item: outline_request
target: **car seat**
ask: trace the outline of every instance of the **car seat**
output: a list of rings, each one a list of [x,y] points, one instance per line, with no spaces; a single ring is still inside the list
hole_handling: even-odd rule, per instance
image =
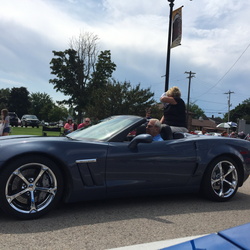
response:
[[[145,134],[146,134],[146,124],[144,124],[140,126],[136,129],[136,135]]]
[[[173,134],[173,138],[176,139],[178,139],[185,138],[185,137],[184,133],[180,132],[174,132]]]
[[[173,139],[173,134],[171,129],[169,125],[163,124],[162,123],[161,128],[160,134],[163,140],[169,140]]]

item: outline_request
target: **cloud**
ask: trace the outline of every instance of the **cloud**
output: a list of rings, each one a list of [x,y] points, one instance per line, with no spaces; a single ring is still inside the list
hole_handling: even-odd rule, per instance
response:
[[[134,84],[140,83],[143,88],[150,87],[155,94],[155,100],[159,98],[164,89],[166,62],[166,54],[169,11],[169,2],[161,1],[140,0],[37,0],[10,0],[1,2],[0,15],[0,76],[0,88],[7,86],[18,86],[23,82],[29,91],[33,92],[45,89],[53,98],[60,98],[60,93],[56,93],[48,82],[51,77],[49,63],[53,56],[52,50],[60,51],[68,48],[70,37],[78,36],[81,31],[94,32],[100,39],[100,50],[111,50],[112,60],[118,65],[114,77],[121,81],[127,80]],[[223,93],[229,90],[236,92],[232,96],[232,108],[248,98],[249,89],[248,84],[250,65],[248,61],[250,51],[249,46],[250,31],[248,27],[250,6],[249,0],[243,0],[235,2],[224,0],[200,0],[186,1],[175,1],[174,9],[184,5],[183,12],[183,30],[182,45],[171,50],[170,85],[178,85],[182,90],[183,98],[187,98],[188,79],[184,72],[190,70],[196,73],[196,77],[192,79],[191,88],[191,101],[195,101],[210,115],[210,110],[217,114],[221,107],[227,113],[227,96]],[[215,95],[219,102],[213,103]]]
[[[22,86],[23,84],[22,83],[13,81],[8,79],[4,79],[0,78],[0,82],[4,84],[6,84],[6,88],[8,88],[8,84],[9,85],[13,86],[11,85],[17,85]]]

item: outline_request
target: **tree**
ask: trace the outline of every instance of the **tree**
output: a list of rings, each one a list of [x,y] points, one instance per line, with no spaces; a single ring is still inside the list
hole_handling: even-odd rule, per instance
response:
[[[36,92],[38,93],[33,93],[30,95],[30,99],[31,103],[30,113],[33,114],[37,115],[40,120],[42,120],[50,122],[56,122],[60,120],[66,120],[68,115],[68,110],[64,107],[59,105],[59,106],[54,103],[52,99],[48,94],[44,93]]]
[[[154,93],[150,92],[150,88],[145,89],[141,89],[139,84],[134,87],[128,82],[121,83],[114,80],[110,81],[106,84],[105,88],[100,88],[96,90],[93,94],[93,98],[98,101],[89,105],[86,110],[86,116],[90,116],[94,119],[102,119],[112,115],[123,115],[127,114],[134,115],[145,116],[145,110],[153,104],[155,103],[153,99]],[[100,100],[100,95],[101,97],[101,103]]]
[[[8,104],[9,103],[10,89],[8,88],[4,89],[0,89],[0,110],[1,110],[5,108],[9,109]]]
[[[101,51],[98,57],[98,60],[95,66],[95,71],[92,73],[91,86],[93,89],[100,88],[104,87],[108,82],[108,79],[112,77],[113,70],[114,72],[116,68],[116,66],[111,60],[111,54],[110,50],[104,50],[106,51]]]
[[[237,122],[238,119],[242,119],[246,120],[246,123],[249,124],[250,124],[250,98],[243,101],[242,104],[240,104],[230,111],[230,120],[236,122]],[[226,112],[225,117],[228,117],[228,113],[227,114]]]
[[[194,119],[199,119],[200,117],[204,118],[206,117],[204,111],[197,105],[193,103],[191,103],[189,107],[189,112],[191,113],[191,117]]]
[[[155,118],[160,120],[164,114],[163,111],[163,105],[160,103],[153,103],[155,104],[151,105],[150,109],[150,113],[152,118]]]
[[[55,89],[65,94],[69,98],[57,103],[61,104],[66,104],[75,109],[78,115],[78,122],[82,121],[84,110],[91,98],[91,84],[97,86],[100,82],[105,83],[108,77],[111,76],[115,65],[110,60],[110,52],[105,51],[101,52],[97,63],[97,43],[98,37],[90,33],[85,33],[79,35],[78,39],[72,38],[70,45],[70,49],[63,51],[65,52],[58,51],[60,52],[53,51],[55,58],[50,61],[52,73],[58,77],[49,81],[49,82],[53,84]],[[102,77],[98,81],[97,78]]]
[[[88,88],[89,95],[88,106],[98,106],[100,101],[100,100],[97,94],[100,93],[100,96],[102,96],[102,93],[107,86],[108,82],[111,77],[114,70],[115,70],[116,66],[111,60],[111,55],[110,51],[106,50],[107,51],[101,51],[98,57],[98,60],[95,66],[95,70],[92,74],[92,78],[89,85],[89,90]],[[95,115],[98,116],[98,114]]]
[[[68,112],[66,108],[62,106],[53,105],[53,107],[48,114],[48,121],[56,122],[62,120],[66,120],[67,118]]]
[[[31,107],[29,111],[32,114],[36,115],[41,120],[49,121],[49,114],[55,105],[54,104],[52,99],[48,94],[44,93],[36,92],[38,93],[32,93],[30,96]]]
[[[29,109],[31,104],[29,98],[29,94],[28,90],[24,87],[19,87],[21,88],[12,88],[10,94],[8,104],[8,109],[9,111],[13,111],[17,113],[19,117],[23,116],[25,114],[29,113]]]

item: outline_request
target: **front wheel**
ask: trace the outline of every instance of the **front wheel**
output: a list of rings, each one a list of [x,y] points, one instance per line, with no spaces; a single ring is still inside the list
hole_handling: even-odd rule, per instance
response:
[[[217,201],[226,201],[232,198],[236,193],[238,189],[239,183],[239,170],[237,165],[235,161],[228,157],[220,157],[212,161],[205,172],[201,187],[204,195],[210,199]]]
[[[53,161],[44,157],[38,156],[19,158],[14,161],[5,168],[0,175],[0,207],[9,215],[22,219],[36,219],[49,211],[58,203],[62,195],[63,187],[63,179],[61,173]]]

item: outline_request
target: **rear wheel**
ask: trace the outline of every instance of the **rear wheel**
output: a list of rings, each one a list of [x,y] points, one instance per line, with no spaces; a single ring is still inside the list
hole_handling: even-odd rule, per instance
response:
[[[228,157],[219,157],[212,162],[208,167],[204,175],[202,183],[202,190],[206,197],[213,200],[218,201],[226,201],[230,199],[234,196],[237,191],[239,183],[239,170],[237,165],[235,161]]]
[[[26,157],[17,159],[5,168],[0,175],[0,206],[7,214],[23,219],[34,219],[39,217],[51,210],[59,201],[62,195],[63,187],[63,179],[61,173],[55,163],[48,158],[37,156],[33,156],[31,157]]]

